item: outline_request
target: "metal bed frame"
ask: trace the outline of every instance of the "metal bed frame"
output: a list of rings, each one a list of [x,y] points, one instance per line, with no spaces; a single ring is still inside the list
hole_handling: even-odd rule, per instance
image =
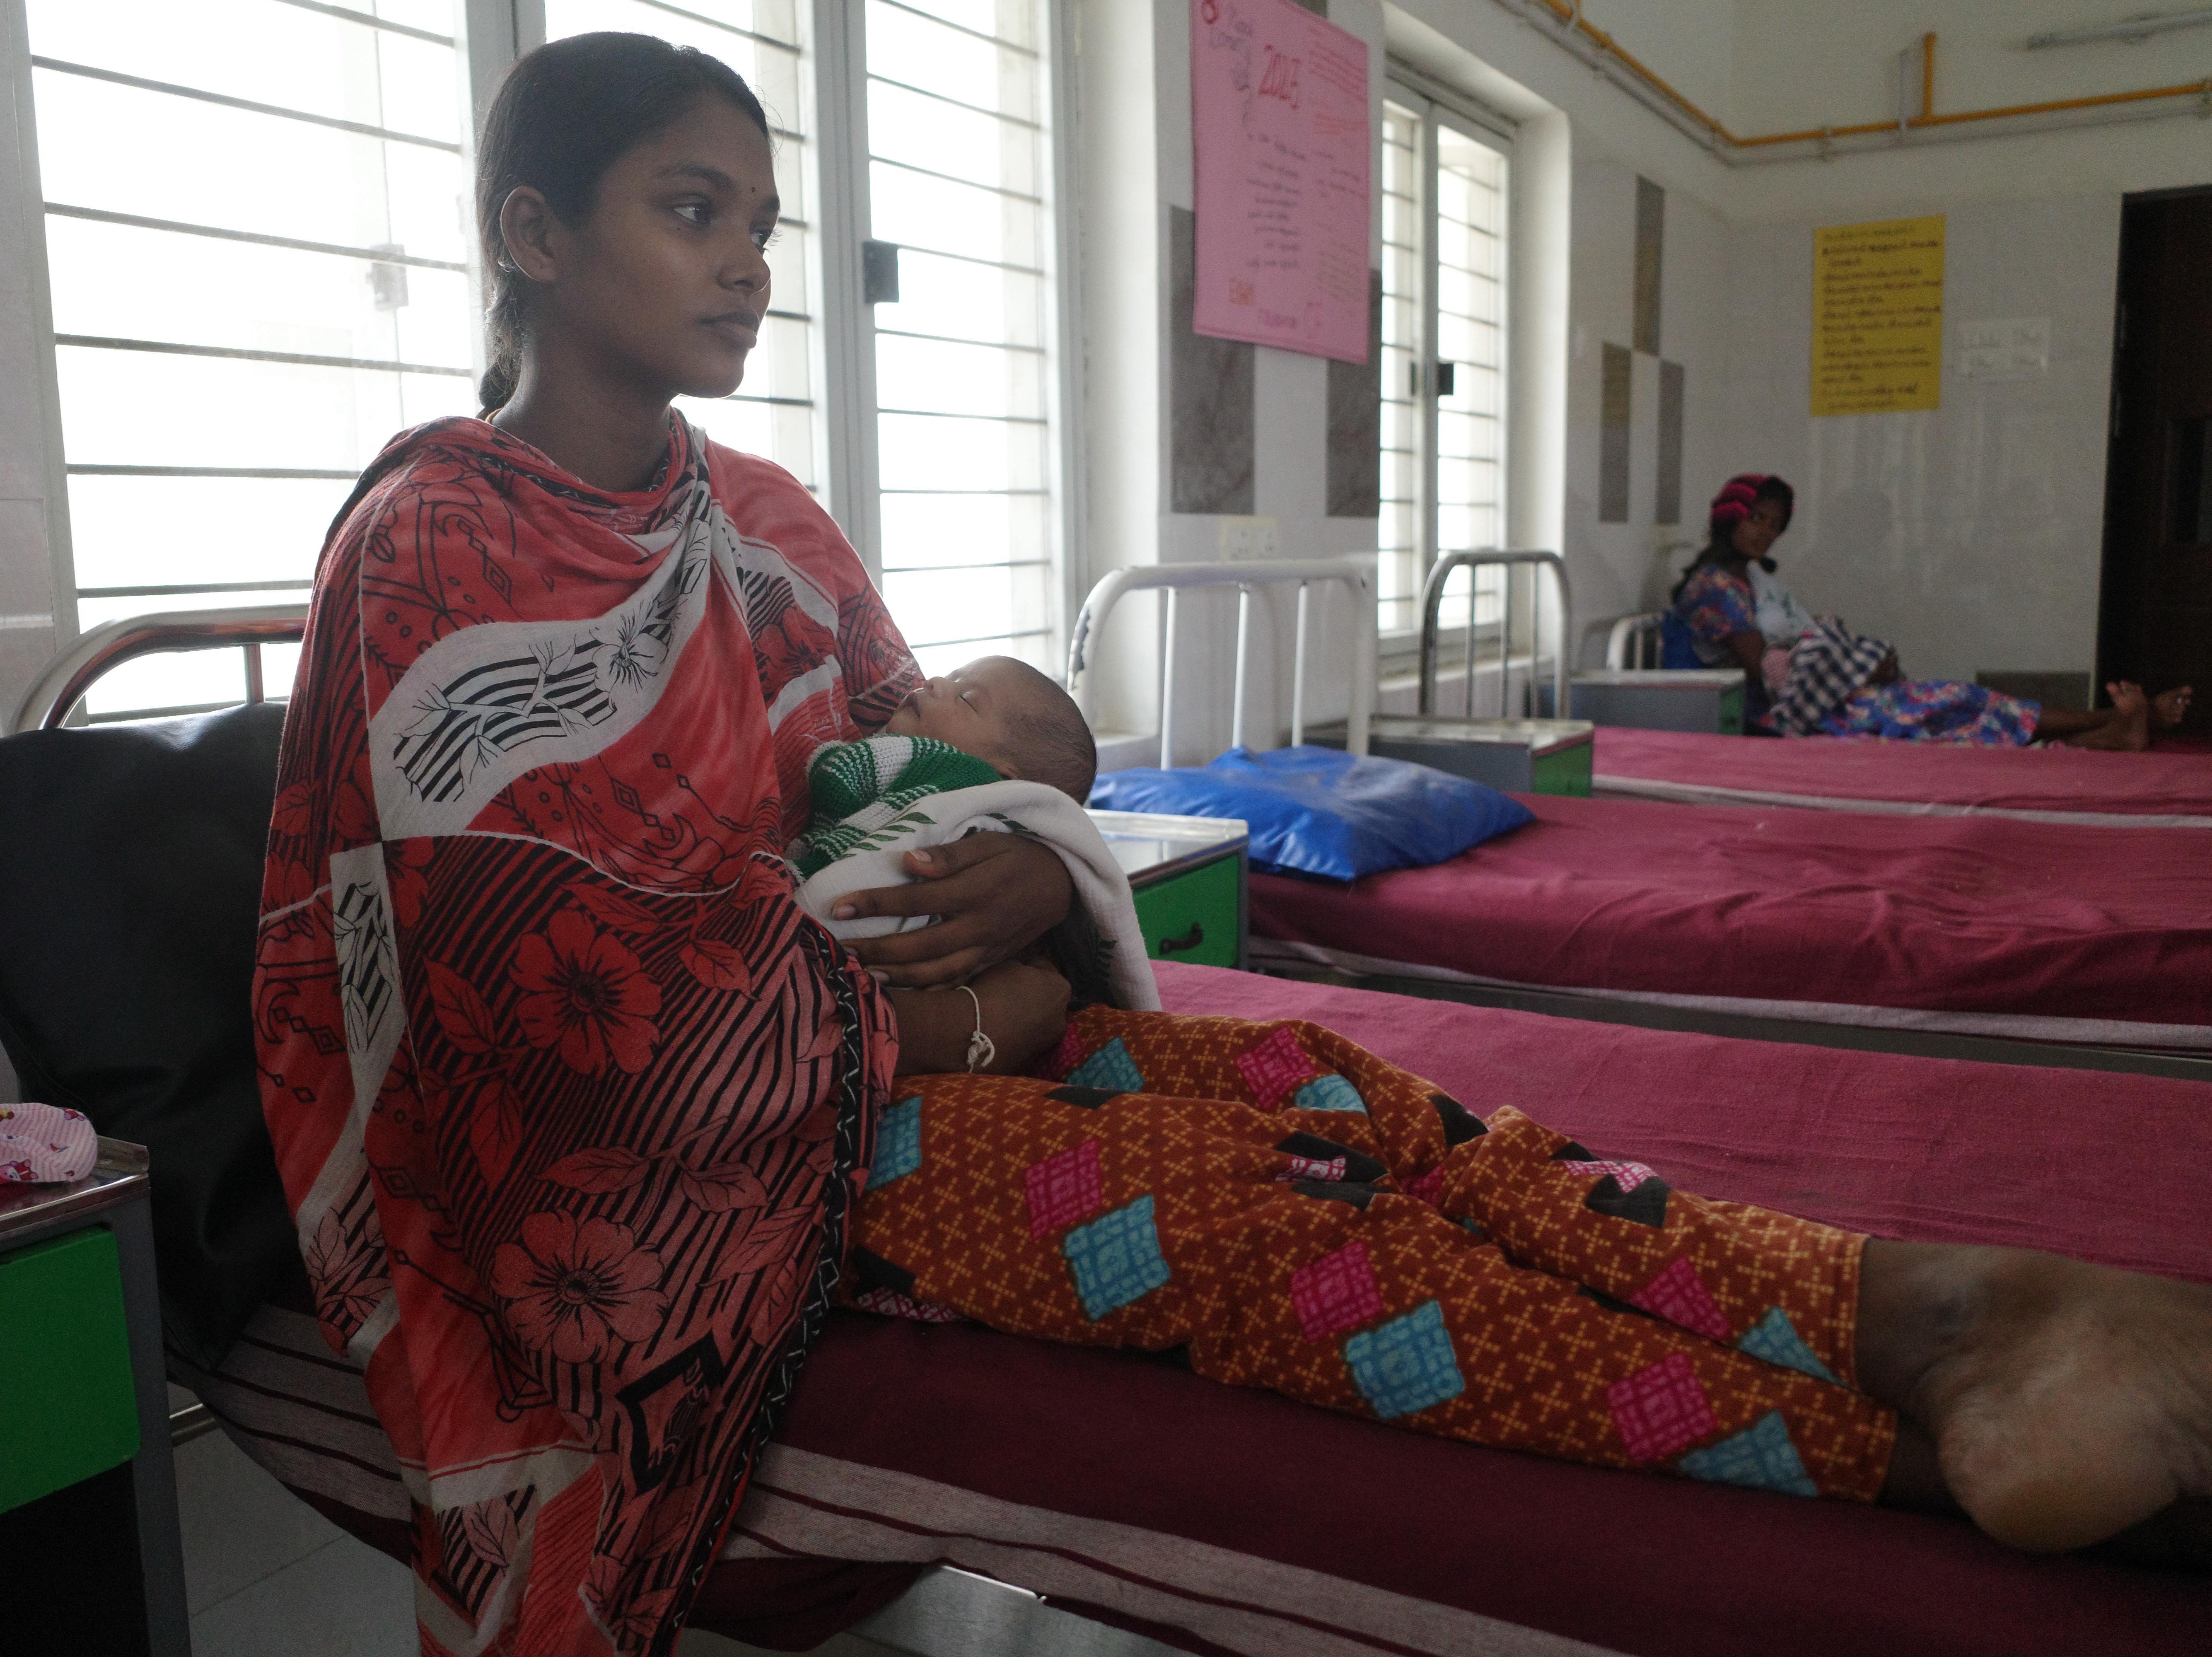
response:
[[[1355,617],[1348,737],[1351,752],[1364,755],[1377,678],[1374,576],[1364,561],[1339,558],[1319,560],[1267,560],[1233,563],[1134,567],[1115,571],[1098,580],[1085,600],[1071,629],[1066,686],[1088,721],[1093,719],[1096,667],[1085,655],[1117,604],[1133,592],[1164,590],[1164,639],[1161,654],[1160,767],[1172,768],[1178,594],[1187,589],[1234,586],[1238,594],[1231,745],[1243,744],[1246,722],[1246,685],[1254,588],[1295,583],[1297,597],[1291,731],[1292,746],[1304,742],[1310,589],[1316,584],[1343,584],[1349,591]]]
[[[1606,665],[1609,671],[1647,670],[1662,668],[1663,653],[1662,615],[1659,612],[1646,612],[1624,616],[1614,622],[1607,636]]]
[[[1826,1023],[1773,1016],[1662,1005],[1563,990],[1475,984],[1388,973],[1355,974],[1317,964],[1309,968],[1275,960],[1265,969],[1284,975],[1583,1020],[1786,1043],[2039,1066],[2128,1071],[2192,1080],[2212,1080],[2212,1057],[1954,1033]],[[1099,581],[1079,614],[1071,644],[1069,688],[1089,718],[1095,695],[1097,664],[1085,656],[1094,632],[1121,597],[1133,591],[1160,587],[1167,592],[1171,640],[1175,592],[1186,586],[1231,586],[1239,587],[1237,707],[1232,726],[1239,741],[1243,734],[1243,690],[1252,586],[1294,580],[1301,584],[1298,670],[1301,680],[1306,654],[1304,584],[1319,578],[1343,580],[1370,599],[1358,611],[1366,620],[1353,684],[1353,731],[1362,751],[1373,699],[1372,591],[1361,565],[1348,560],[1152,567],[1117,572]],[[1525,568],[1549,571],[1558,584],[1562,646],[1553,665],[1555,697],[1570,680],[1564,641],[1571,637],[1570,592],[1563,561],[1553,552],[1486,549],[1455,553],[1438,561],[1425,586],[1420,677],[1424,713],[1434,708],[1443,588],[1459,568]],[[1625,617],[1613,627],[1615,640],[1656,631],[1656,616]],[[1531,597],[1534,641],[1528,661],[1532,682],[1541,650],[1540,594]],[[1162,766],[1171,765],[1172,708],[1164,704]],[[1303,735],[1303,705],[1294,694],[1292,738]],[[1510,648],[1500,648],[1500,680],[1510,686]],[[1511,645],[1510,604],[1499,630],[1501,647]],[[1163,685],[1173,689],[1172,652],[1164,653]],[[1470,666],[1468,685],[1471,706],[1474,673]]]
[[[1480,580],[1473,572],[1496,568],[1505,572],[1497,665],[1500,715],[1507,718],[1514,635],[1513,571],[1524,568],[1531,572],[1527,690],[1529,714],[1535,713],[1534,682],[1543,648],[1543,580],[1535,579],[1547,573],[1557,597],[1560,624],[1559,643],[1553,652],[1553,707],[1564,719],[1570,705],[1570,652],[1573,629],[1571,586],[1564,559],[1555,551],[1485,549],[1453,552],[1438,558],[1423,585],[1418,712],[1422,718],[1435,718],[1441,607],[1448,581],[1460,568],[1469,570],[1471,585]],[[1477,660],[1474,593],[1471,592],[1465,635],[1465,719],[1474,719]]]
[[[898,1599],[847,1631],[908,1657],[1176,1657],[1179,1648],[1064,1611],[1029,1591],[948,1566],[932,1568]],[[1428,998],[1455,999],[1595,1021],[1933,1056],[2141,1071],[2202,1080],[2212,1076],[2212,1062],[2100,1049],[2067,1049],[1979,1037],[1928,1035],[1688,1011],[1536,990],[1492,989],[1387,974],[1358,978],[1328,971],[1303,975]],[[1176,592],[1185,587],[1229,586],[1239,589],[1236,736],[1242,740],[1251,592],[1255,586],[1295,582],[1299,590],[1291,735],[1303,735],[1309,586],[1318,581],[1346,585],[1364,625],[1356,634],[1350,737],[1362,751],[1376,680],[1372,574],[1358,560],[1272,561],[1224,566],[1167,566],[1114,573],[1095,586],[1072,629],[1069,684],[1088,716],[1096,671],[1085,660],[1084,647],[1120,598],[1133,590],[1166,591],[1170,646]],[[62,726],[96,679],[121,663],[155,652],[234,647],[247,651],[247,701],[264,700],[260,648],[302,638],[308,608],[295,604],[157,614],[106,624],[87,632],[43,671],[15,713],[15,731]],[[179,1447],[219,1426],[206,1405],[196,1402],[170,1415],[171,1443]],[[1453,568],[1487,562],[1552,566],[1560,581],[1563,619],[1566,615],[1565,572],[1553,554],[1454,554]],[[1443,580],[1434,575],[1425,595],[1424,689],[1432,691],[1435,625]],[[1163,765],[1170,759],[1173,651],[1164,652]]]
[[[155,613],[105,623],[85,632],[45,668],[26,694],[9,729],[15,731],[57,728],[65,725],[94,681],[125,662],[151,653],[237,647],[245,653],[246,704],[266,699],[262,651],[264,645],[299,641],[303,637],[308,612],[307,603],[286,604]]]

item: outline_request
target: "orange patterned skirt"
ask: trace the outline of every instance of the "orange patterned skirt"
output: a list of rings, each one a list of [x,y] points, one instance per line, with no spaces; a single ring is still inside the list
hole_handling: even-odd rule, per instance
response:
[[[1802,1494],[1875,1499],[1895,1442],[1895,1417],[1852,1387],[1862,1236],[1766,1211],[1687,1195],[1640,1163],[1601,1156],[1509,1108],[1483,1121],[1427,1083],[1316,1025],[1091,1009],[1077,1016],[1042,1079],[951,1075],[904,1078],[884,1114],[855,1230],[849,1299],[868,1309],[937,1320],[963,1314],[1004,1331],[1078,1344],[1183,1350],[1198,1374],[1486,1445]]]

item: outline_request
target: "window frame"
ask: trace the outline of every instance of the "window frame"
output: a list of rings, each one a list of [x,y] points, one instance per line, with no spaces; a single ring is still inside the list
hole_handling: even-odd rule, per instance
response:
[[[1414,306],[1420,335],[1410,354],[1424,371],[1413,417],[1416,447],[1414,516],[1415,616],[1410,628],[1382,629],[1377,640],[1383,672],[1405,672],[1418,663],[1420,633],[1418,594],[1441,554],[1437,365],[1438,343],[1440,243],[1436,176],[1439,161],[1438,129],[1448,124],[1458,136],[1499,154],[1505,165],[1507,209],[1503,310],[1499,324],[1498,510],[1501,525],[1510,522],[1512,422],[1516,360],[1512,346],[1522,253],[1514,220],[1519,183],[1516,123],[1394,56],[1386,60],[1382,98],[1413,112],[1418,119],[1416,213],[1419,240],[1414,260],[1419,287]],[[1498,645],[1500,621],[1477,622],[1474,632],[1477,644]]]
[[[872,229],[865,0],[813,0],[824,272],[823,307],[836,317],[823,331],[827,389],[842,388],[843,407],[831,416],[830,499],[826,500],[880,591],[884,580],[874,313],[864,300],[860,246]],[[1091,586],[1083,537],[1081,416],[1083,408],[1079,214],[1074,209],[1080,155],[1077,139],[1075,33],[1067,0],[1038,0],[1045,31],[1039,48],[1048,157],[1043,171],[1050,224],[1045,277],[1049,285],[1047,471],[1053,507],[1048,517],[1048,662],[1065,656],[1069,623]],[[835,105],[828,94],[834,85],[842,95]],[[841,162],[833,185],[831,156]]]
[[[875,333],[872,308],[864,302],[860,248],[870,225],[863,0],[794,0],[811,64],[804,83],[812,117],[815,305],[818,311],[811,349],[820,409],[815,422],[818,497],[851,540],[872,581],[881,586],[883,556],[876,430]],[[1064,652],[1068,624],[1090,583],[1084,544],[1080,237],[1074,192],[1079,171],[1076,112],[1075,27],[1066,0],[1038,0],[1046,37],[1040,55],[1047,113],[1049,300],[1047,467],[1053,502],[1048,516],[1048,661]],[[55,648],[64,648],[80,634],[57,354],[24,0],[0,0],[0,62],[17,104],[31,340],[45,442],[46,535]],[[473,172],[477,135],[507,68],[546,39],[544,0],[454,0],[459,100],[465,112],[463,165]],[[483,276],[469,237],[471,295],[481,309]],[[482,373],[483,343],[478,329],[471,336],[472,372]]]

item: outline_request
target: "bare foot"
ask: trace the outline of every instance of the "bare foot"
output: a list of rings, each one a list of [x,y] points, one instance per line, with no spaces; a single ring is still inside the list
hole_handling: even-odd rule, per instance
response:
[[[2106,688],[2114,705],[2102,724],[2068,738],[2075,747],[2090,750],[2140,752],[2147,749],[2149,742],[2149,703],[2138,685],[2124,681],[2108,683]]]
[[[1935,1439],[1944,1484],[1977,1524],[2000,1541],[2038,1552],[2087,1547],[2178,1511],[2195,1514],[2212,1494],[2212,1289],[2019,1251],[1870,1242],[1863,1269],[1859,1332],[1861,1384]]]
[[[2192,700],[2192,687],[2184,686],[2164,692],[2151,699],[2151,715],[2153,723],[2161,729],[2172,729],[2180,725]]]

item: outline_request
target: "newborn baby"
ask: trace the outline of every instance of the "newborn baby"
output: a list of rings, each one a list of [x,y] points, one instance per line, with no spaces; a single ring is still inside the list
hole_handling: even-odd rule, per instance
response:
[[[853,916],[846,901],[853,894],[908,883],[904,855],[981,831],[1018,833],[1051,846],[1068,869],[1078,900],[1069,916],[1031,956],[1066,977],[1079,998],[1143,1009],[1158,1005],[1127,880],[1083,806],[1096,772],[1096,744],[1074,701],[1047,676],[1014,658],[984,658],[927,683],[909,695],[875,737],[823,747],[809,763],[810,822],[789,847],[801,907],[848,941],[926,926],[929,916]]]
[[[1086,800],[1097,768],[1097,747],[1085,719],[1073,698],[1048,676],[1017,659],[994,655],[969,663],[913,692],[884,727],[883,735],[933,738],[986,762],[1002,778],[1040,782],[1060,790],[1081,804]]]

